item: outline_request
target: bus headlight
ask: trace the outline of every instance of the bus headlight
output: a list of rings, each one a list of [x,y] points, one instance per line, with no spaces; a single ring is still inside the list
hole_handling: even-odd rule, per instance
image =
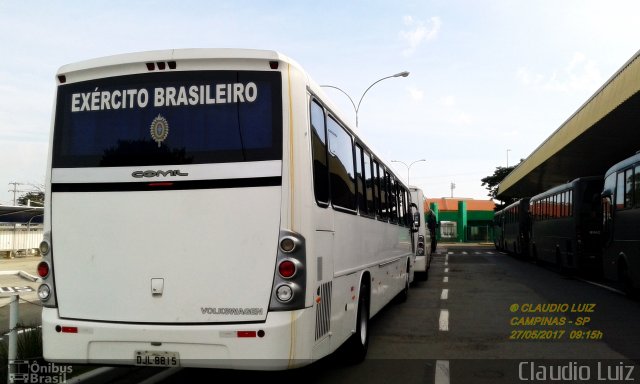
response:
[[[292,287],[286,284],[285,284],[278,286],[276,290],[276,296],[279,301],[285,303],[290,301],[293,297],[293,291]]]
[[[51,291],[50,287],[46,284],[41,284],[43,285],[40,285],[37,291],[39,297],[41,301],[47,301],[50,297]]]

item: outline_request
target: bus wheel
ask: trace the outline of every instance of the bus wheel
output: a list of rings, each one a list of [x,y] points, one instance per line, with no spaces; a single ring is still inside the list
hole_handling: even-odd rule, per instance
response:
[[[407,265],[405,277],[405,285],[403,290],[397,295],[396,299],[398,303],[403,303],[407,301],[409,294],[409,275],[410,267],[408,262]]]
[[[354,364],[362,362],[365,358],[367,353],[369,341],[369,331],[368,327],[369,317],[369,289],[367,284],[363,281],[360,286],[356,324],[356,331],[347,341],[344,351],[345,358],[349,363]]]
[[[535,264],[539,264],[540,262],[538,258],[537,249],[535,245],[533,245],[532,248],[532,255],[533,261]]]
[[[634,287],[630,272],[627,265],[624,261],[620,261],[618,269],[618,276],[620,283],[621,281],[623,291],[630,297],[635,298],[638,296],[638,291]]]
[[[431,264],[431,257],[430,255],[427,259],[427,261],[428,263],[426,268],[421,279],[423,281],[427,281],[429,276],[429,272]]]
[[[556,249],[556,271],[561,274],[565,275],[567,271],[566,269],[563,265],[561,253],[559,249]]]

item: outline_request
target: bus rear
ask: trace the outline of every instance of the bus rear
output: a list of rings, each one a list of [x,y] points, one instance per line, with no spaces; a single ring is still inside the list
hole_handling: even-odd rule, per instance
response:
[[[415,187],[410,187],[411,199],[418,207],[419,219],[419,224],[417,232],[413,235],[417,237],[415,244],[415,262],[414,266],[415,272],[420,273],[421,279],[426,280],[428,275],[428,270],[430,266],[431,256],[431,250],[430,245],[431,237],[427,230],[427,224],[425,218],[424,204],[425,200],[423,191],[419,188]]]
[[[248,360],[270,356],[287,366],[290,355],[291,321],[304,312],[278,312],[304,308],[304,297],[290,298],[305,282],[301,272],[282,289],[275,264],[285,256],[300,266],[304,261],[303,237],[281,229],[283,146],[283,84],[277,54],[264,53],[257,58],[242,50],[234,55],[168,51],[119,56],[61,67],[59,72],[47,180],[46,234],[43,242],[45,277],[39,294],[43,300],[43,330],[44,358],[50,361],[115,364],[252,367]],[[281,249],[281,241],[294,249]]]

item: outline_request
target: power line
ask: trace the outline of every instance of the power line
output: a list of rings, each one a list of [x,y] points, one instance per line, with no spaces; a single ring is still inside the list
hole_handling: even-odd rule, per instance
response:
[[[20,185],[29,185],[35,188],[37,188],[31,184],[15,182],[10,182],[9,185],[13,185],[13,189],[8,190],[8,192],[13,192],[13,206],[17,206],[17,193],[42,192],[38,189],[24,190],[19,190],[18,187]]]

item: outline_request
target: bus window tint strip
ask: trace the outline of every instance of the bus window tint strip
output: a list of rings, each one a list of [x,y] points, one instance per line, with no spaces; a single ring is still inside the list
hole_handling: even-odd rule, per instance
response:
[[[112,192],[135,191],[152,191],[175,190],[204,189],[215,189],[240,188],[278,186],[282,185],[282,178],[279,176],[275,177],[262,177],[231,179],[205,180],[181,181],[174,181],[161,183],[139,182],[94,183],[56,183],[52,184],[52,192]]]

